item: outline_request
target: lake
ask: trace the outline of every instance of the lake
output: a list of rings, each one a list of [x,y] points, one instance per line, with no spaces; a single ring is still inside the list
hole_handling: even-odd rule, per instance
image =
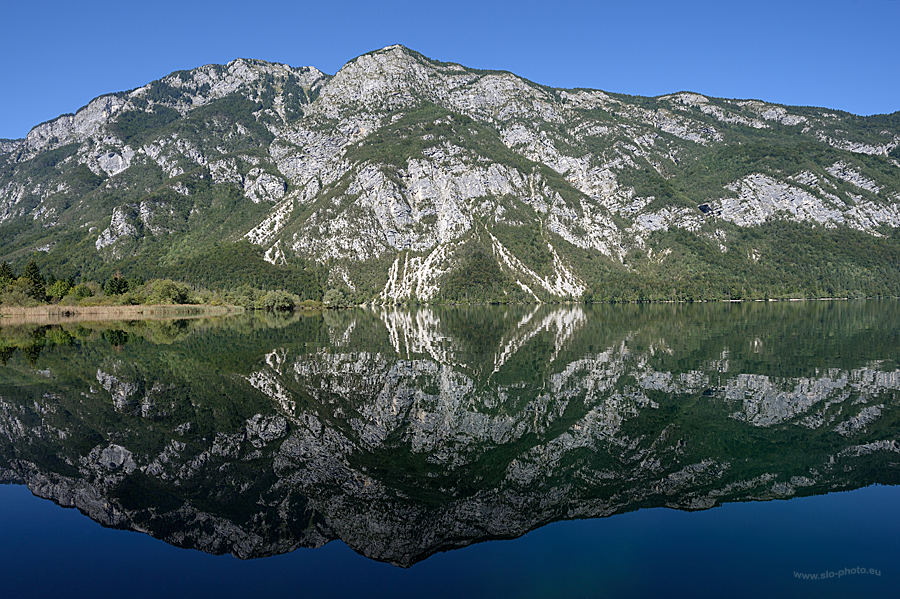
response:
[[[243,596],[255,594],[397,597],[519,596],[528,597],[761,596],[883,596],[895,589],[900,558],[900,300],[753,303],[377,308],[285,316],[248,315],[192,320],[20,324],[0,327],[0,483],[0,575],[10,596]]]

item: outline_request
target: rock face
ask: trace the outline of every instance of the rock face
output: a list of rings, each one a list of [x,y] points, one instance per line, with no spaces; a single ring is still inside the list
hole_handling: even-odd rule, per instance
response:
[[[78,509],[104,525],[146,532],[178,546],[252,559],[340,539],[367,557],[406,566],[441,551],[492,538],[512,538],[555,520],[609,516],[645,507],[703,510],[731,501],[764,500],[898,482],[900,373],[895,366],[897,303],[834,309],[809,305],[692,306],[674,312],[670,306],[528,308],[490,311],[384,309],[347,311],[277,323],[278,329],[240,318],[231,330],[196,321],[183,327],[131,325],[131,335],[148,337],[112,349],[83,325],[73,330],[82,341],[7,356],[0,371],[24,383],[0,389],[0,480],[27,484],[34,494]],[[26,332],[17,343],[52,343],[70,332],[47,327]]]
[[[894,115],[863,118],[816,109],[711,98],[690,92],[640,99],[590,90],[559,90],[542,87],[508,73],[485,72],[431,60],[399,45],[353,59],[332,77],[317,70],[245,59],[178,72],[133,91],[99,97],[78,111],[35,127],[24,140],[0,140],[0,227],[17,227],[0,246],[0,257],[29,245],[66,253],[65,244],[53,246],[54,237],[83,227],[92,233],[95,252],[83,260],[115,262],[141,260],[164,232],[174,247],[247,239],[273,264],[300,259],[331,269],[327,284],[364,300],[392,302],[443,298],[455,272],[470,272],[472,255],[486,254],[493,263],[498,287],[489,299],[551,300],[601,292],[611,272],[623,278],[644,271],[661,286],[678,286],[692,263],[714,260],[702,252],[688,257],[669,233],[688,234],[714,252],[724,253],[744,231],[786,222],[882,237],[900,224],[900,128]],[[773,263],[757,248],[741,248],[742,268],[757,275]],[[155,226],[127,216],[139,205],[169,216]],[[221,206],[233,189],[254,207]],[[156,267],[183,255],[158,257]]]

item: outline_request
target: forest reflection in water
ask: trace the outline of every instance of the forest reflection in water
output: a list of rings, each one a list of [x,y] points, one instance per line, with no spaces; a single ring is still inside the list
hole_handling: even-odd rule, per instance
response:
[[[515,538],[553,521],[605,517],[655,506],[700,511],[730,502],[765,501],[899,482],[900,301],[884,301],[671,305],[484,307],[344,310],[283,318],[246,315],[215,319],[12,326],[0,328],[0,480],[27,485],[34,494],[78,509],[105,526],[137,530],[177,546],[253,559],[341,540],[366,557],[407,567],[438,552],[492,539]]]

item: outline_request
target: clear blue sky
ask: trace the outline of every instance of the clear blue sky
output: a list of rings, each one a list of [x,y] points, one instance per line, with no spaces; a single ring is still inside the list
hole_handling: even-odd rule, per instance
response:
[[[245,57],[318,68],[331,74],[357,55],[398,42],[433,58],[479,68],[504,69],[548,86],[585,87],[639,95],[655,95],[688,89],[716,97],[754,98],[786,104],[823,106],[863,114],[900,111],[900,0],[708,2],[643,0],[610,2],[470,0],[436,3],[424,1],[348,2],[341,0],[306,2],[209,2],[157,0],[153,2],[24,0],[4,3],[3,59],[0,63],[0,138],[22,138],[35,124],[75,110],[100,94],[137,87],[173,71]]]

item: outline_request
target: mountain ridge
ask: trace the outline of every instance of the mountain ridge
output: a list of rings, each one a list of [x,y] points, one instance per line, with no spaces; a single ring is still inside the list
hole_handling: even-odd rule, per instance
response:
[[[321,296],[331,288],[353,302],[693,299],[900,295],[900,272],[892,263],[900,248],[900,112],[866,117],[811,107],[790,107],[754,100],[726,100],[686,91],[649,98],[589,90],[548,88],[504,71],[486,71],[435,61],[397,44],[362,55],[333,74],[249,58],[177,72],[130,91],[99,96],[74,113],[35,126],[24,139],[0,143],[0,258],[19,264],[33,257],[57,276],[108,276],[117,270],[172,276],[200,285],[240,284],[223,275],[199,280],[184,263],[210,253],[214,243],[237,244],[247,260],[316,271],[320,284],[305,294]]]

